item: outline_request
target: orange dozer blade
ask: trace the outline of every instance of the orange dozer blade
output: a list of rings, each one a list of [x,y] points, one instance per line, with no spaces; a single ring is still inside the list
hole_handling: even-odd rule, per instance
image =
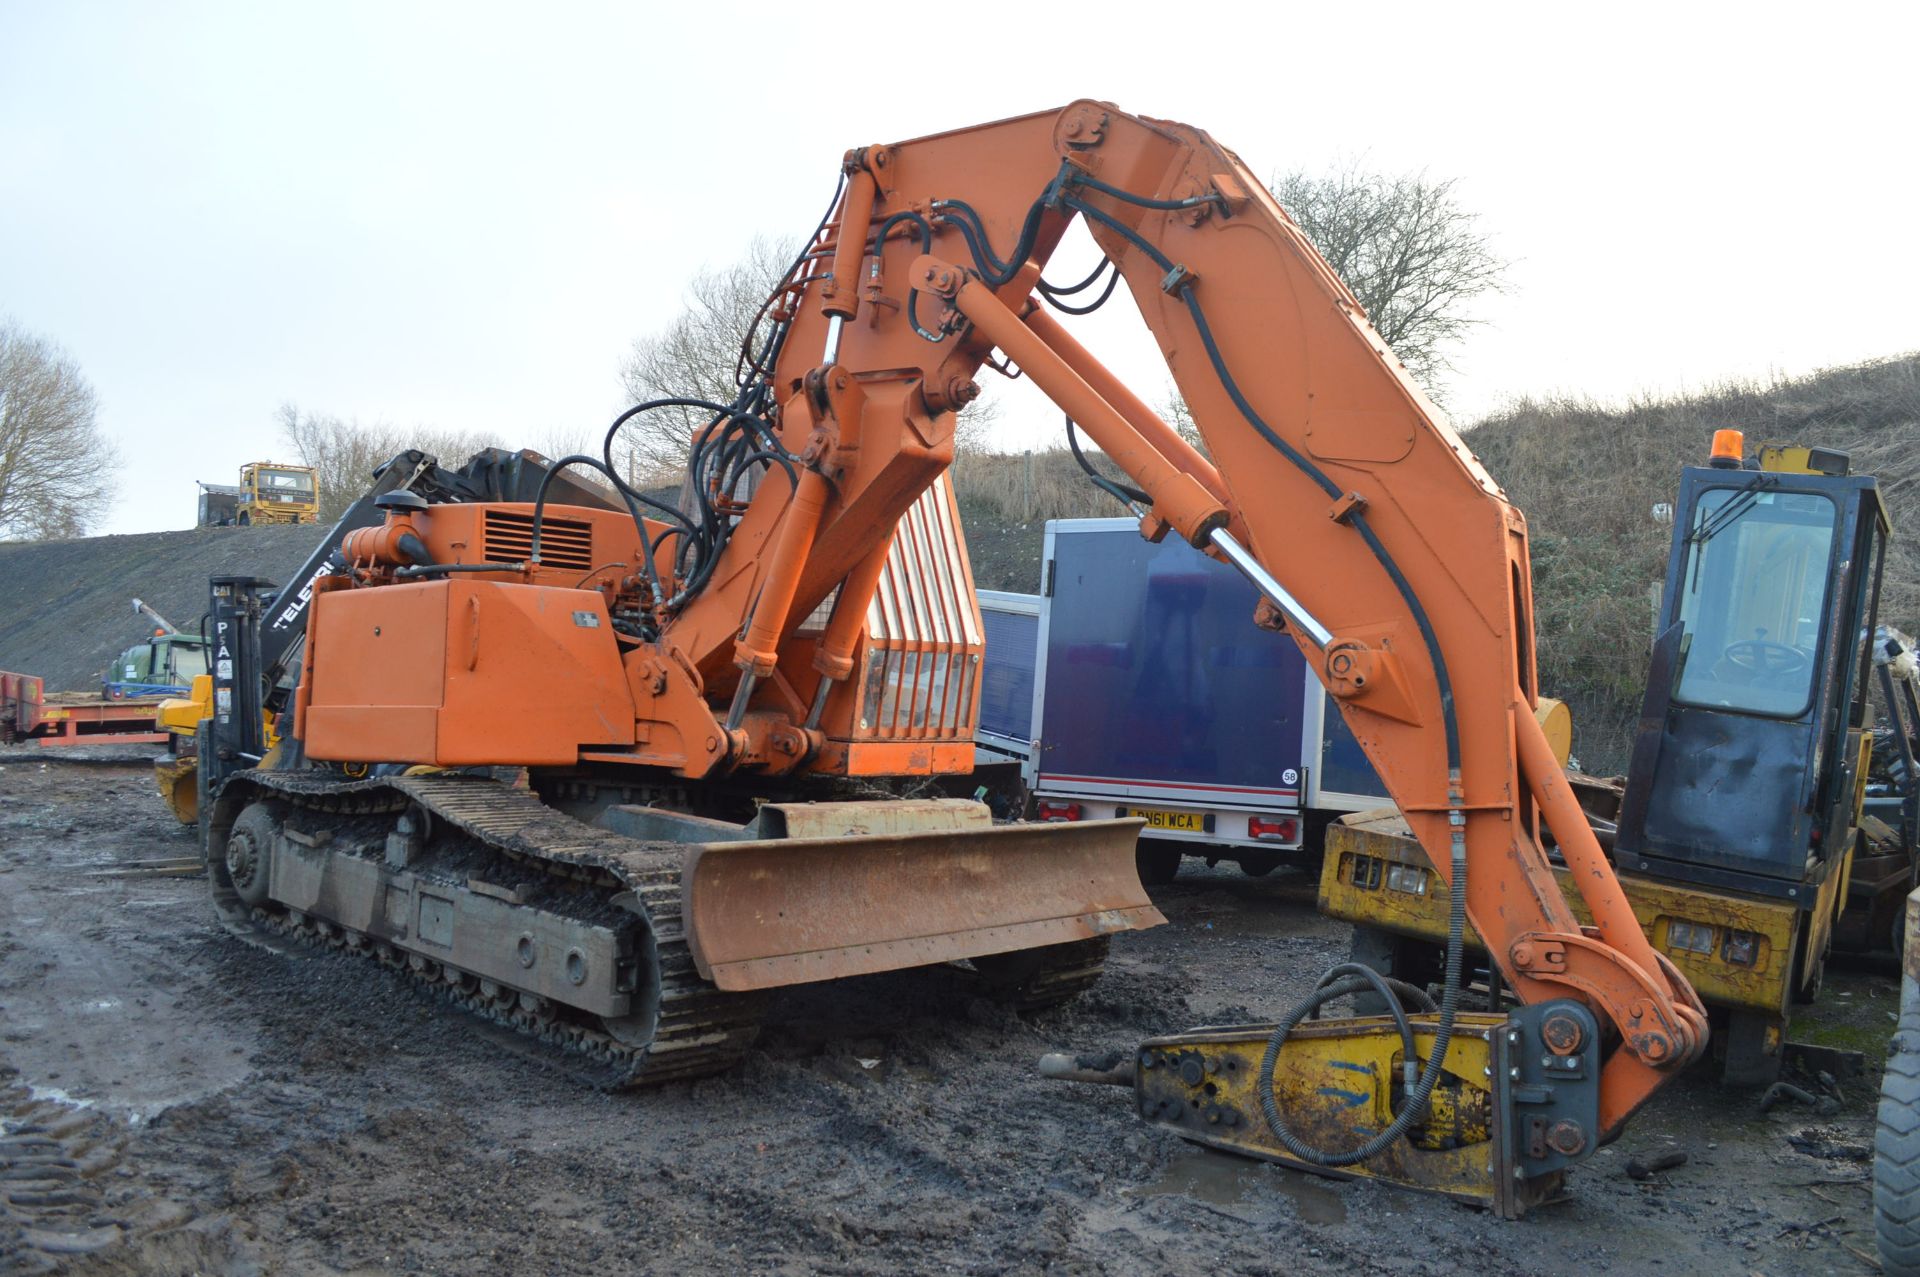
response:
[[[699,972],[724,990],[742,991],[838,978],[1072,942],[1165,923],[1140,884],[1134,858],[1139,819],[1009,825],[890,834],[792,838],[704,844],[691,850],[683,878],[684,914],[692,951]]]

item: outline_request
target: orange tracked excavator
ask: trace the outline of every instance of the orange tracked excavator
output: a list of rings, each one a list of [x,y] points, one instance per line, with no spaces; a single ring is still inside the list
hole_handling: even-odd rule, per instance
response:
[[[339,570],[316,581],[289,745],[258,767],[257,671],[245,669],[255,603],[244,581],[215,586],[218,684],[206,836],[217,903],[233,922],[371,952],[477,1010],[551,1039],[627,1083],[720,1067],[750,1038],[754,992],[807,980],[963,958],[1030,1005],[1067,995],[1092,977],[1109,933],[1159,921],[1130,870],[1135,822],[993,828],[968,804],[826,803],[834,781],[964,770],[977,691],[978,621],[943,472],[982,365],[1019,366],[1129,477],[1096,480],[1138,511],[1145,537],[1175,536],[1245,572],[1265,597],[1255,621],[1293,636],[1453,891],[1447,982],[1441,999],[1341,968],[1283,1022],[1158,1038],[1120,1062],[1053,1061],[1051,1072],[1131,1083],[1141,1115],[1218,1147],[1443,1191],[1514,1214],[1541,1198],[1705,1044],[1705,1015],[1685,980],[1647,943],[1537,724],[1526,522],[1370,328],[1361,306],[1245,166],[1201,131],[1083,100],[1055,110],[846,154],[830,211],[765,308],[730,404],[669,400],[710,414],[694,440],[686,508],[665,507],[624,484],[610,461],[622,416],[601,455],[557,463],[601,475],[617,502],[438,502],[390,493],[384,523],[348,537]],[[1160,346],[1209,451],[1187,443],[1053,318],[1092,310],[1123,281]],[[1463,1009],[1460,940],[1469,917],[1520,1006],[1509,1013]],[[1042,270],[1076,219],[1105,256],[1089,279],[1056,286]],[[1319,1004],[1372,983],[1393,1013],[1352,1022],[1313,1019]],[[1576,922],[1542,848],[1549,828],[1597,925]]]

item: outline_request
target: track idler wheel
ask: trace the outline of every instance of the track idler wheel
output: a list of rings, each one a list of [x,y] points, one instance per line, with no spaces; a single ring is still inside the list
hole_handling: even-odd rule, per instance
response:
[[[268,900],[272,852],[280,824],[267,804],[255,803],[246,808],[236,820],[223,853],[222,867],[235,896],[248,906],[259,907]]]

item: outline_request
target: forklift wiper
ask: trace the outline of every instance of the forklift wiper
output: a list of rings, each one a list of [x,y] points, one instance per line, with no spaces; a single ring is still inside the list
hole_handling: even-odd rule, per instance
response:
[[[1770,473],[1758,471],[1749,482],[1736,491],[1735,496],[1701,524],[1688,538],[1691,544],[1703,544],[1745,514],[1756,503],[1761,490],[1775,485],[1778,480]]]

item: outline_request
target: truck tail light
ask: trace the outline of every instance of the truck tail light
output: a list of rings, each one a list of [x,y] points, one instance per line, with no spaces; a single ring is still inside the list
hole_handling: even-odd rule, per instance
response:
[[[1040,801],[1037,805],[1037,812],[1042,821],[1056,822],[1063,821],[1078,821],[1082,815],[1081,805],[1076,802],[1058,802]]]
[[[1270,820],[1257,817],[1248,817],[1248,833],[1250,837],[1263,840],[1289,842],[1296,840],[1299,830],[1298,820],[1292,817]]]

